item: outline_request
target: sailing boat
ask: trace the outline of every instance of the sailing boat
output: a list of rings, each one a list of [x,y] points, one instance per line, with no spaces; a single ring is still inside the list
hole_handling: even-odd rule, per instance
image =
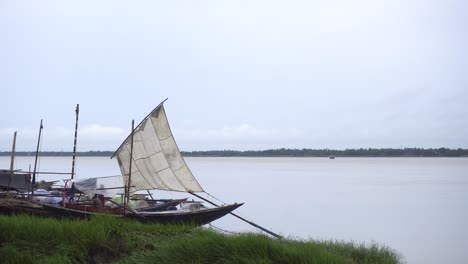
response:
[[[170,128],[164,107],[165,99],[144,118],[118,148],[111,158],[116,157],[125,183],[126,193],[132,193],[143,190],[159,190],[190,193],[205,192],[193,175],[182,156],[178,148]],[[213,208],[198,207],[194,210],[183,210],[156,212],[137,212],[131,208],[123,207],[131,212],[120,215],[126,217],[152,222],[169,223],[188,223],[202,225],[209,223],[226,215],[242,205],[237,203]],[[58,216],[65,216],[85,218],[96,213],[47,205],[43,205],[44,209],[51,215]]]

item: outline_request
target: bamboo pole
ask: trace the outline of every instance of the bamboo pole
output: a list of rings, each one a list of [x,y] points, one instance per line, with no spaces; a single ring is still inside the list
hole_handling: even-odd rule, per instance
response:
[[[77,134],[78,128],[79,110],[79,104],[76,105],[76,111],[75,109],[76,115],[75,129],[74,140],[73,154],[72,161],[72,168],[71,177],[72,181],[74,179],[75,169],[76,148],[77,144]]]
[[[14,165],[15,151],[16,143],[17,131],[15,131],[14,134],[12,149],[11,157],[10,170],[10,176],[8,185],[8,189],[9,189],[13,178],[14,172]]]
[[[72,173],[66,172],[36,172],[36,175],[43,174],[58,175],[69,175]]]
[[[41,119],[40,125],[38,138],[36,152],[35,157],[35,161],[33,173],[32,184],[32,189],[31,191],[33,195],[34,193],[34,187],[36,180],[36,173],[37,165],[39,150],[41,135],[41,134],[43,127],[43,120]]]
[[[283,238],[282,236],[275,233],[269,230],[254,223],[236,214],[231,212],[230,214],[251,225],[273,236],[277,238]],[[196,194],[192,192],[188,192],[191,194],[213,205],[217,207],[221,207],[220,206],[203,197]]]
[[[12,172],[13,174],[14,168],[14,163],[15,153],[16,141],[17,135],[17,131],[15,131],[14,134],[12,149],[11,158],[10,168],[10,172]]]
[[[154,199],[150,191],[148,189],[147,192],[151,198],[153,201]]]
[[[136,216],[142,220],[145,220],[145,217],[140,214],[134,209],[126,205],[123,206],[123,207],[124,213],[125,215],[125,210],[128,209],[131,213],[136,215]],[[113,201],[109,198],[106,198],[104,199],[112,203],[117,205],[118,207],[122,207],[122,205],[119,204]]]
[[[30,182],[31,178],[30,180],[31,172],[31,164],[29,164],[29,168],[28,173],[29,177],[28,178],[28,197],[30,194],[30,189],[29,189],[31,186]]]
[[[132,120],[132,128],[130,136],[131,138],[130,160],[129,169],[129,173],[127,182],[125,190],[124,201],[124,213],[127,206],[127,204],[129,201],[129,197],[131,182],[132,163],[133,159],[133,152],[134,134],[134,120]]]
[[[128,182],[127,191],[127,203],[129,203],[130,192],[131,182],[132,163],[133,159],[133,154],[134,136],[134,120],[132,120],[132,124],[131,141],[130,157],[129,172]]]

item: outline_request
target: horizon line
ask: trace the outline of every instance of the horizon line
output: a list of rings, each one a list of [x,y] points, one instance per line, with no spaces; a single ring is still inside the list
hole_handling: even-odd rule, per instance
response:
[[[393,147],[369,147],[349,148],[345,148],[341,149],[337,148],[289,148],[284,147],[280,148],[256,149],[243,150],[225,149],[196,150],[182,150],[179,152],[201,152],[224,151],[246,152],[251,151],[259,151],[282,150],[321,150],[334,151],[357,150],[379,149],[382,150],[387,149],[397,150],[414,149],[435,150],[439,149],[456,150],[468,150],[468,148],[458,147],[454,148],[446,147],[401,147],[397,148]],[[114,152],[114,150],[86,150],[82,151],[76,151],[77,153],[90,152]],[[50,152],[67,153],[71,153],[74,151],[54,150],[42,150],[39,152]],[[34,150],[23,150],[19,151],[15,151],[15,153],[24,152],[37,152]],[[4,150],[0,150],[0,153],[11,153],[11,150],[6,151]]]

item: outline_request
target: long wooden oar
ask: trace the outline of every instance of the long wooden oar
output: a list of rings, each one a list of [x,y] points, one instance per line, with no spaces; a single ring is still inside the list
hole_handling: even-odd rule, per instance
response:
[[[132,213],[139,217],[140,219],[145,220],[146,218],[142,215],[137,212],[137,211],[132,208],[128,206],[127,205],[123,206],[118,203],[113,201],[109,198],[106,198],[104,199],[112,203],[113,203],[122,208],[124,208],[128,210]]]
[[[236,214],[231,212],[230,214],[251,225],[273,236],[277,238],[285,238],[273,232],[252,222]],[[192,192],[188,192],[191,194],[213,205],[217,207],[221,207],[220,206],[207,199]]]

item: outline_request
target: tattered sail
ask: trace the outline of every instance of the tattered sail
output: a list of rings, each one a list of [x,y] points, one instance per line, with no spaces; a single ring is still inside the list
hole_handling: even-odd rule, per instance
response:
[[[134,131],[134,140],[132,164],[131,179],[131,185],[137,190],[155,189],[186,192],[203,192],[203,190],[191,172],[180,153],[169,126],[166,114],[162,103],[146,117],[142,122]],[[125,182],[128,182],[130,159],[131,138],[129,136],[116,152],[117,159]]]

